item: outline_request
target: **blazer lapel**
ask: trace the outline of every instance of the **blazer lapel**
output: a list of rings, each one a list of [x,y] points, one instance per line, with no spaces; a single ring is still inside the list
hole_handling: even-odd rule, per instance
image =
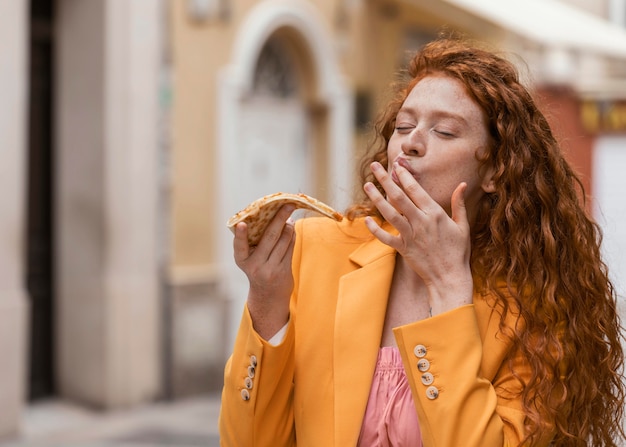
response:
[[[370,390],[381,339],[388,296],[395,264],[395,250],[374,239],[363,244],[351,254],[350,260],[358,266],[356,270],[340,278],[335,327],[334,373],[335,399],[335,446],[356,446]]]

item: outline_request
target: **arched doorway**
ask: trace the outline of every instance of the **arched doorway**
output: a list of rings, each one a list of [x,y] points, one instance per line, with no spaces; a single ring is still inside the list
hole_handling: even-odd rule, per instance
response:
[[[242,168],[239,175],[240,181],[236,183],[240,190],[235,200],[241,207],[261,196],[280,191],[314,193],[313,184],[314,174],[311,163],[314,156],[314,148],[311,140],[311,124],[308,115],[304,90],[311,87],[304,83],[298,72],[298,60],[290,41],[276,32],[266,42],[261,51],[255,68],[253,87],[250,96],[242,100],[241,109],[241,144],[238,148]]]
[[[317,10],[308,2],[297,0],[288,1],[270,0],[255,5],[239,28],[231,63],[220,72],[218,91],[218,145],[216,170],[219,202],[216,226],[225,232],[217,236],[219,257],[223,274],[222,293],[229,302],[232,310],[228,324],[228,343],[232,345],[246,294],[247,282],[232,260],[232,239],[224,224],[230,216],[251,201],[265,194],[279,191],[300,192],[311,194],[339,209],[344,208],[351,200],[353,184],[352,141],[353,122],[352,96],[345,87],[335,58],[331,39]]]

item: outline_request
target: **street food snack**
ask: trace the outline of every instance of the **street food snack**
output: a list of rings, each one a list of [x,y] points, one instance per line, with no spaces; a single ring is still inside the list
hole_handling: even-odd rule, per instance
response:
[[[267,227],[280,208],[284,205],[289,204],[295,205],[296,209],[304,209],[313,211],[338,221],[343,220],[343,215],[324,203],[314,198],[302,193],[290,193],[278,192],[260,198],[251,203],[245,208],[234,215],[227,221],[227,225],[230,230],[234,232],[235,226],[241,222],[246,222],[248,229],[248,242],[250,246],[256,246],[260,240]]]

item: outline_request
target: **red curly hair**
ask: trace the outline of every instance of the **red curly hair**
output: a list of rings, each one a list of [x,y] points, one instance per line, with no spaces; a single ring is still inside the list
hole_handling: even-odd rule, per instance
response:
[[[375,124],[376,137],[362,168],[362,180],[372,182],[385,194],[368,168],[374,159],[387,167],[387,145],[395,127],[395,117],[408,94],[419,80],[430,74],[443,74],[462,82],[467,92],[485,113],[492,142],[481,161],[483,165],[494,168],[495,193],[484,195],[472,233],[472,264],[477,290],[496,294],[502,308],[501,329],[514,343],[509,360],[520,351],[531,366],[533,376],[523,385],[522,400],[526,415],[527,436],[522,444],[531,445],[551,431],[555,433],[553,446],[616,446],[625,436],[622,424],[624,400],[622,335],[615,292],[600,254],[601,230],[588,214],[581,200],[585,196],[582,183],[565,160],[547,121],[520,80],[516,67],[505,58],[455,37],[441,37],[425,46],[412,60],[408,69],[409,78],[396,89],[396,95]],[[365,198],[346,213],[352,219],[360,215],[380,215],[371,202]],[[506,312],[515,312],[524,323],[515,328],[504,328]]]

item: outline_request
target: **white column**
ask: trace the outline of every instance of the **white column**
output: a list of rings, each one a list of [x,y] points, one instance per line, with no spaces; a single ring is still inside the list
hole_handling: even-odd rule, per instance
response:
[[[601,136],[596,141],[593,154],[593,162],[594,170],[593,174],[594,210],[595,217],[601,225],[603,233],[602,252],[617,293],[622,311],[622,318],[626,319],[626,229],[623,224],[626,219],[626,201],[623,196],[623,192],[626,187],[626,178],[623,173],[626,168],[626,137],[621,135]]]
[[[26,137],[27,107],[28,56],[27,49],[28,23],[26,2],[22,0],[2,0],[0,4],[0,54],[2,58],[2,68],[0,72],[0,175],[0,403],[0,437],[14,433],[18,428],[25,397],[27,354],[27,304],[25,286],[25,218],[27,141]]]
[[[622,27],[626,27],[626,0],[609,0],[609,20],[613,23],[617,25]]]
[[[603,231],[602,254],[609,271],[609,275],[614,285],[618,299],[618,307],[622,322],[626,321],[626,231],[624,224],[626,217],[626,202],[623,196],[623,192],[626,187],[626,178],[623,173],[626,168],[626,136],[620,135],[598,137],[595,144],[593,155],[593,176],[594,216],[601,226]],[[626,420],[623,426],[626,430]]]
[[[161,50],[162,0],[95,0],[87,2],[60,0],[58,10],[57,163],[57,285],[57,372],[59,391],[62,396],[106,408],[124,407],[155,398],[161,391],[160,299],[158,286],[157,215],[158,186],[157,161],[159,151],[158,102]]]

